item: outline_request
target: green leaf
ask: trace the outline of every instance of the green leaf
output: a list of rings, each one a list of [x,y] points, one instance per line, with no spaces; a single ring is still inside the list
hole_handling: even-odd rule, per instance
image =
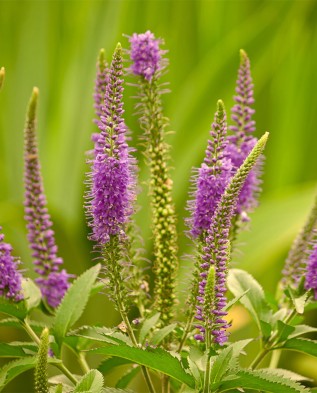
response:
[[[34,308],[35,308],[40,304],[42,297],[41,292],[39,288],[31,279],[27,278],[28,279],[23,279],[22,283],[22,287],[26,306],[27,310],[29,311]]]
[[[308,393],[309,391],[305,387],[294,381],[288,378],[284,378],[279,374],[274,372],[267,369],[260,370],[241,370],[236,373],[236,378],[225,382],[221,383],[219,388],[219,392],[221,392],[233,389],[251,389],[268,392],[277,393]]]
[[[195,387],[195,383],[193,377],[186,372],[182,366],[180,360],[173,356],[168,352],[159,348],[151,348],[143,349],[131,347],[126,345],[120,344],[120,345],[98,348],[90,351],[90,352],[108,356],[115,356],[130,360],[135,363],[145,366],[149,368],[163,373],[193,388]]]
[[[238,368],[238,358],[243,352],[244,347],[254,340],[250,339],[241,340],[231,344],[228,347],[224,348],[216,358],[212,366],[211,374],[210,378],[211,382],[215,385],[223,380],[226,375],[227,374],[234,369]]]
[[[231,292],[236,296],[241,296],[240,301],[244,306],[250,313],[256,322],[260,331],[262,331],[262,329],[260,321],[269,322],[270,318],[272,312],[265,298],[264,292],[262,288],[256,280],[248,273],[242,270],[238,269],[230,269],[228,276],[228,287]]]
[[[271,335],[272,331],[272,327],[270,323],[260,320],[261,329],[263,336],[264,340],[268,340]]]
[[[76,393],[99,393],[102,391],[103,385],[103,377],[101,373],[97,370],[91,370],[86,374],[82,377],[82,378],[77,384],[73,392]]]
[[[308,299],[309,293],[307,292],[302,295],[298,297],[295,296],[294,291],[290,288],[288,288],[289,293],[294,306],[296,310],[299,314],[303,314],[305,309],[306,303],[306,302]]]
[[[247,290],[241,294],[235,297],[230,301],[228,303],[224,308],[224,310],[228,310],[239,301],[240,301],[241,298],[247,293],[248,293],[249,289]]]
[[[317,341],[301,338],[292,338],[284,343],[280,348],[292,350],[305,353],[313,356],[317,357]]]
[[[232,348],[228,347],[221,351],[221,353],[217,357],[213,363],[210,375],[210,380],[212,384],[215,384],[221,381],[228,371],[228,366],[232,358],[233,352]]]
[[[298,374],[294,372],[289,370],[283,369],[277,368],[279,369],[274,369],[274,372],[286,378],[288,378],[295,381],[311,381],[313,380],[309,378]]]
[[[157,345],[168,335],[176,328],[177,324],[178,323],[175,323],[168,325],[161,329],[160,329],[154,333],[150,341],[152,345]]]
[[[295,328],[295,327],[284,323],[283,321],[277,321],[277,325],[279,336],[278,342],[282,342],[286,340],[290,335],[290,334],[294,332]]]
[[[7,318],[5,319],[0,320],[0,326],[8,327],[13,328],[11,327],[18,329],[24,329],[22,325],[17,318]],[[42,322],[38,321],[29,320],[28,322],[29,324],[35,332],[36,334],[40,335],[43,329],[43,328],[47,325]]]
[[[52,331],[59,346],[60,346],[68,330],[75,324],[82,314],[88,301],[91,289],[97,278],[100,268],[100,263],[85,272],[72,283],[57,310],[55,320],[53,324]]]
[[[24,320],[27,315],[28,311],[27,310],[25,301],[23,300],[19,302],[15,302],[9,299],[2,296],[0,298],[0,312],[19,319],[20,320]]]
[[[306,325],[297,325],[294,330],[292,334],[290,334],[289,338],[293,338],[309,333],[317,332],[317,328]]]
[[[139,367],[133,367],[124,375],[120,378],[116,385],[116,388],[126,388],[129,384],[140,371],[141,368]]]
[[[82,326],[80,328],[70,332],[68,336],[76,336],[84,338],[92,342],[96,341],[110,344],[119,343],[125,343],[129,345],[132,345],[130,338],[125,334],[116,330],[105,327],[87,326]]]
[[[107,359],[100,363],[100,364],[97,369],[104,374],[106,374],[110,372],[114,367],[117,367],[123,365],[129,364],[133,363],[129,360],[118,357],[112,357],[108,359]]]
[[[30,356],[31,353],[34,354],[37,352],[37,345],[33,343],[29,342],[25,343],[19,342],[13,342],[9,343],[0,343],[0,357],[13,358],[18,358]]]
[[[157,313],[145,320],[140,330],[139,337],[139,339],[140,343],[144,344],[145,339],[150,330],[154,328],[158,321],[160,317],[160,313]]]
[[[0,391],[10,382],[19,375],[28,370],[35,368],[37,358],[32,356],[33,357],[28,357],[16,360],[6,364],[0,369]],[[49,358],[48,361],[51,364],[57,364],[61,362],[60,360],[53,358]]]

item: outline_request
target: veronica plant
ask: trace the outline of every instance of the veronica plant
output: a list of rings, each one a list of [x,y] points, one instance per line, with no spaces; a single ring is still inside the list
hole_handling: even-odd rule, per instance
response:
[[[61,269],[62,259],[57,256],[57,248],[45,197],[36,138],[36,112],[39,89],[34,89],[28,106],[25,130],[25,215],[30,246],[37,276],[32,280],[21,262],[13,254],[12,246],[4,242],[4,234],[0,236],[0,327],[25,330],[30,339],[26,341],[0,343],[0,356],[11,360],[0,369],[0,391],[25,370],[34,369],[35,393],[68,392],[131,392],[194,393],[246,392],[301,393],[317,391],[317,382],[291,371],[278,367],[282,350],[294,350],[317,357],[317,341],[300,336],[316,332],[317,328],[300,323],[307,308],[316,309],[317,277],[317,215],[316,202],[303,229],[294,242],[285,263],[275,301],[268,302],[261,285],[248,272],[232,267],[231,256],[237,232],[257,204],[263,155],[268,138],[268,132],[258,139],[252,135],[255,131],[253,87],[249,59],[245,52],[241,50],[234,108],[230,111],[233,124],[228,125],[224,103],[219,99],[203,160],[199,168],[193,171],[186,223],[188,227],[185,235],[192,240],[193,256],[187,303],[183,307],[176,291],[178,262],[178,235],[176,229],[176,213],[172,197],[172,183],[169,167],[169,147],[166,141],[167,120],[163,113],[162,82],[168,64],[162,41],[149,31],[128,37],[130,48],[125,51],[118,44],[108,64],[102,49],[99,56],[94,97],[95,113],[94,146],[90,154],[86,211],[91,232],[89,236],[101,260],[70,283],[71,275]],[[137,196],[137,165],[125,120],[123,93],[125,79],[134,79],[140,127],[144,132],[142,148],[149,168],[149,194],[151,199],[153,251],[150,274],[153,279],[145,280],[139,252],[135,245],[135,230],[134,215]],[[80,325],[80,320],[91,296],[109,295],[121,319],[117,327]],[[251,337],[235,340],[233,332],[237,325],[231,309],[239,302],[254,319],[258,332]],[[66,345],[73,353],[77,362],[70,367],[63,350]],[[124,53],[130,62],[126,74],[123,67]],[[241,355],[248,353],[248,364],[241,365]],[[0,86],[4,85],[4,68],[0,72]],[[108,373],[113,373],[116,383],[109,383]],[[253,351],[246,349],[253,342]]]

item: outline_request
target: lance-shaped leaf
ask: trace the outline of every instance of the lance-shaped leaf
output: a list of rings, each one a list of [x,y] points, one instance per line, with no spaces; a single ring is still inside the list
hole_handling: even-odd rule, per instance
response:
[[[90,370],[88,373],[83,376],[76,386],[73,392],[76,393],[99,393],[102,391],[103,383],[103,377],[101,373],[97,370]]]

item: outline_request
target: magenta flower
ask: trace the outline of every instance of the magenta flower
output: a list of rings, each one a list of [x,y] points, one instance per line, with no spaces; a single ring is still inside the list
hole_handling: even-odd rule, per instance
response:
[[[133,210],[133,202],[135,198],[135,160],[130,154],[131,150],[126,143],[126,128],[123,117],[123,101],[122,96],[123,90],[122,67],[122,50],[120,45],[118,45],[114,54],[109,73],[109,80],[106,86],[104,103],[101,107],[100,121],[98,122],[98,126],[101,131],[97,142],[95,145],[95,157],[92,167],[90,200],[88,204],[87,213],[92,219],[89,225],[91,226],[93,231],[91,239],[101,244],[106,244],[112,235],[124,235],[125,227]]]
[[[317,299],[317,243],[316,243],[313,248],[308,260],[306,271],[305,288],[307,290],[313,290],[314,292],[314,297],[316,301]]]
[[[225,108],[222,101],[218,101],[218,107],[210,133],[211,137],[208,141],[208,145],[205,156],[204,161],[192,181],[195,190],[193,194],[195,200],[189,201],[188,205],[189,209],[192,213],[191,217],[187,221],[191,235],[195,238],[199,236],[210,227],[211,219],[231,176],[232,172],[232,167],[231,162],[224,150],[227,146],[227,142],[225,138],[227,129]]]
[[[28,116],[25,131],[25,172],[24,176],[25,190],[25,218],[27,223],[29,247],[33,250],[32,256],[34,260],[35,271],[41,276],[35,280],[39,286],[43,295],[51,307],[57,307],[64,295],[69,285],[68,280],[71,276],[64,271],[58,271],[63,262],[62,258],[57,256],[57,247],[51,219],[48,212],[46,199],[41,174],[41,170],[35,131],[35,114],[38,94],[38,90],[34,89],[29,106]]]
[[[159,39],[155,39],[154,34],[149,31],[141,34],[134,33],[129,39],[131,45],[130,56],[133,63],[132,64],[130,70],[136,75],[144,76],[143,77],[150,82],[155,73],[163,68],[162,59],[162,55],[167,52],[160,49],[160,45],[162,41]]]
[[[22,276],[20,272],[17,269],[19,262],[11,255],[12,249],[11,245],[4,242],[4,234],[0,233],[0,296],[4,296],[17,302],[23,299],[23,296],[21,292],[22,288],[21,286]],[[3,229],[0,226],[0,231]]]

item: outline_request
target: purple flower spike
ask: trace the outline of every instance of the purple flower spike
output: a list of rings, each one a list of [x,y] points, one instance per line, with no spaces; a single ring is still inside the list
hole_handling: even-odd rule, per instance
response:
[[[102,111],[98,125],[101,132],[95,147],[95,158],[92,167],[90,200],[88,204],[87,213],[92,219],[89,224],[93,230],[91,239],[103,245],[110,241],[110,236],[117,235],[124,235],[125,227],[133,210],[133,202],[135,198],[135,163],[134,159],[130,154],[131,150],[126,143],[126,128],[123,118],[123,103],[122,96],[123,92],[122,65],[122,50],[119,43],[113,55],[113,58],[109,72],[109,80],[106,87],[104,103],[101,109]]]
[[[11,245],[4,242],[4,235],[0,233],[0,296],[4,296],[17,302],[23,299],[23,296],[21,292],[22,289],[21,285],[22,277],[21,273],[17,270],[17,266],[19,262],[11,255],[12,249]],[[1,226],[0,230],[2,230]]]
[[[239,134],[239,136],[244,136],[244,134],[249,133],[255,131],[255,122],[252,118],[252,116],[256,111],[250,106],[254,104],[253,90],[254,84],[253,86],[250,68],[250,61],[245,51],[240,49],[240,66],[238,72],[238,78],[236,84],[236,92],[237,94],[234,98],[236,105],[231,109],[232,115],[232,120],[234,121],[235,125],[229,127],[230,130]]]
[[[65,271],[59,272],[60,266],[63,262],[61,258],[57,256],[57,249],[54,232],[52,229],[52,222],[46,205],[47,205],[41,174],[41,170],[38,153],[35,130],[37,98],[38,98],[38,89],[34,88],[30,102],[25,132],[25,174],[24,178],[25,186],[25,218],[27,222],[28,235],[28,239],[30,247],[33,252],[32,256],[34,260],[35,271],[41,276],[35,280],[39,286],[43,295],[51,307],[57,307],[69,286],[68,281],[69,276]]]
[[[225,140],[227,128],[226,121],[226,115],[223,102],[219,99],[217,110],[212,128],[210,132],[211,138],[208,142],[208,146],[206,150],[204,161],[192,181],[196,190],[193,194],[195,199],[188,202],[188,209],[192,212],[192,216],[187,221],[189,227],[191,228],[190,233],[195,238],[199,236],[210,227],[211,219],[219,201],[232,174],[232,167],[231,162],[227,155],[224,151],[227,145],[227,141]]]
[[[163,68],[162,61],[162,55],[167,52],[162,50],[159,47],[162,42],[160,39],[155,39],[154,34],[149,31],[145,33],[139,34],[134,33],[129,39],[131,45],[130,56],[132,61],[131,70],[135,75],[143,76],[146,80],[150,82],[155,72]]]
[[[250,61],[245,51],[240,50],[240,65],[238,73],[238,78],[236,84],[236,95],[234,99],[236,103],[232,109],[232,119],[235,124],[228,127],[234,133],[234,135],[228,136],[228,144],[226,148],[226,152],[229,156],[232,162],[233,168],[233,172],[235,173],[257,142],[257,139],[249,134],[255,131],[255,121],[251,118],[255,111],[251,106],[254,102],[253,91],[253,86],[250,68]],[[261,182],[260,178],[263,159],[260,159],[255,167],[250,173],[241,191],[237,205],[236,211],[242,221],[248,221],[248,217],[246,213],[251,211],[258,205],[258,195],[260,191],[260,187]]]
[[[207,335],[206,340],[209,340],[209,332],[213,337],[213,341],[218,344],[223,345],[227,340],[227,335],[226,331],[229,325],[223,317],[227,315],[227,311],[225,309],[227,302],[225,294],[226,290],[226,285],[227,267],[230,257],[230,244],[229,235],[231,226],[231,222],[236,210],[236,206],[240,192],[250,172],[256,163],[263,151],[268,137],[268,132],[258,142],[234,176],[226,188],[218,204],[210,224],[205,241],[206,246],[203,249],[201,256],[202,260],[200,267],[200,278],[198,288],[196,319],[202,321],[202,324],[197,327],[200,329],[200,335]]]
[[[305,287],[306,290],[313,290],[314,292],[314,297],[316,301],[317,299],[317,242],[314,246],[309,258],[307,265],[307,270],[306,274]]]

